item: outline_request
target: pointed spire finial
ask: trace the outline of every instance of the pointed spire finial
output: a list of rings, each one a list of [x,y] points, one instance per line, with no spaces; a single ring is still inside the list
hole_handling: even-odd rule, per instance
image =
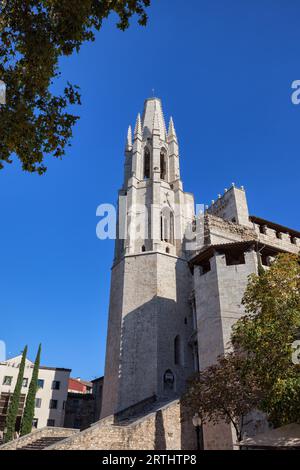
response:
[[[173,119],[171,116],[169,124],[168,136],[169,140],[172,138],[174,138],[177,142],[177,137],[174,125]]]
[[[129,151],[132,149],[132,129],[130,125],[128,128],[126,143],[126,150]]]
[[[138,114],[135,127],[134,133],[134,137],[138,136],[137,135],[141,136],[142,135],[142,131],[141,120],[140,114]]]

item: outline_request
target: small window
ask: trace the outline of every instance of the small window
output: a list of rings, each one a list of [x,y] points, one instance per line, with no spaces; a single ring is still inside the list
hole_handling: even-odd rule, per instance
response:
[[[144,252],[146,251],[145,245],[143,245],[141,251]]]
[[[211,271],[211,267],[210,260],[207,261],[202,263],[200,267],[200,271],[201,275],[203,275],[210,271]]]
[[[3,380],[3,385],[8,385],[8,386],[12,384],[12,381],[13,377],[11,376],[5,376]]]
[[[52,390],[59,390],[60,388],[60,381],[53,381],[52,384]]]
[[[49,408],[52,409],[57,409],[58,405],[58,400],[51,399],[50,401]]]
[[[38,389],[43,389],[44,387],[44,380],[42,379],[38,379],[37,384]]]
[[[34,418],[32,422],[32,427],[36,429],[38,426],[38,419],[36,418]]]
[[[28,378],[23,378],[22,385],[24,387],[28,387]]]
[[[53,419],[48,419],[47,422],[47,426],[50,427],[55,427],[55,420]]]
[[[174,390],[175,386],[175,378],[173,372],[169,369],[165,372],[164,377],[164,390],[166,391],[170,391]]]
[[[267,266],[267,267],[271,265],[271,257],[267,255],[263,254],[261,254],[261,262],[263,266]]]
[[[166,249],[166,253],[168,253],[169,255],[170,251],[169,247],[168,246]]]
[[[186,316],[184,319],[184,324],[187,325],[188,321]]]
[[[261,234],[266,234],[266,226],[264,225],[260,225],[259,228]]]
[[[282,239],[282,233],[277,231],[276,233],[276,237],[279,239]]]
[[[295,245],[297,244],[296,239],[296,237],[291,236],[290,239],[291,243]]]
[[[37,408],[41,408],[42,399],[40,398],[36,398],[35,401],[35,407]]]
[[[226,265],[228,266],[245,264],[245,258],[244,253],[236,254],[230,253],[226,253],[225,255],[226,261]]]

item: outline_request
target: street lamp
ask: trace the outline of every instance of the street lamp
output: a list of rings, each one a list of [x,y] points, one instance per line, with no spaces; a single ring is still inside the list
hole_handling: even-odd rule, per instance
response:
[[[193,426],[195,427],[197,439],[197,450],[204,450],[203,433],[202,424],[202,420],[199,414],[200,413],[195,413],[195,414],[192,419]]]
[[[5,81],[0,80],[0,105],[5,105],[6,103],[6,86],[4,82]]]

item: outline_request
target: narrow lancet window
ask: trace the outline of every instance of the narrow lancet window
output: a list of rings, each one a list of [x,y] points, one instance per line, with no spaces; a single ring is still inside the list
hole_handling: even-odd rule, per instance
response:
[[[174,215],[171,209],[167,207],[164,207],[161,214],[161,218],[160,223],[161,227],[161,241],[168,242],[166,243],[174,244],[175,237],[174,236]]]
[[[145,148],[144,155],[144,179],[149,179],[150,177],[150,152],[148,148]]]
[[[160,154],[160,177],[162,180],[166,180],[166,154],[164,150],[162,150]]]

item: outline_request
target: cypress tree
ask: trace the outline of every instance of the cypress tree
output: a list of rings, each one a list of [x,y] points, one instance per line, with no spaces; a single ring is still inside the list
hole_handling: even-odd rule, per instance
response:
[[[29,388],[28,393],[26,400],[25,408],[22,421],[21,430],[21,436],[28,434],[32,431],[32,425],[34,417],[35,405],[35,401],[37,389],[38,381],[38,376],[40,363],[41,347],[40,343],[38,350],[34,365],[32,377]]]
[[[24,374],[25,366],[27,351],[27,347],[26,345],[23,351],[17,380],[11,400],[9,406],[6,421],[6,432],[4,438],[4,442],[9,442],[14,438],[15,426],[18,414],[19,405]]]

